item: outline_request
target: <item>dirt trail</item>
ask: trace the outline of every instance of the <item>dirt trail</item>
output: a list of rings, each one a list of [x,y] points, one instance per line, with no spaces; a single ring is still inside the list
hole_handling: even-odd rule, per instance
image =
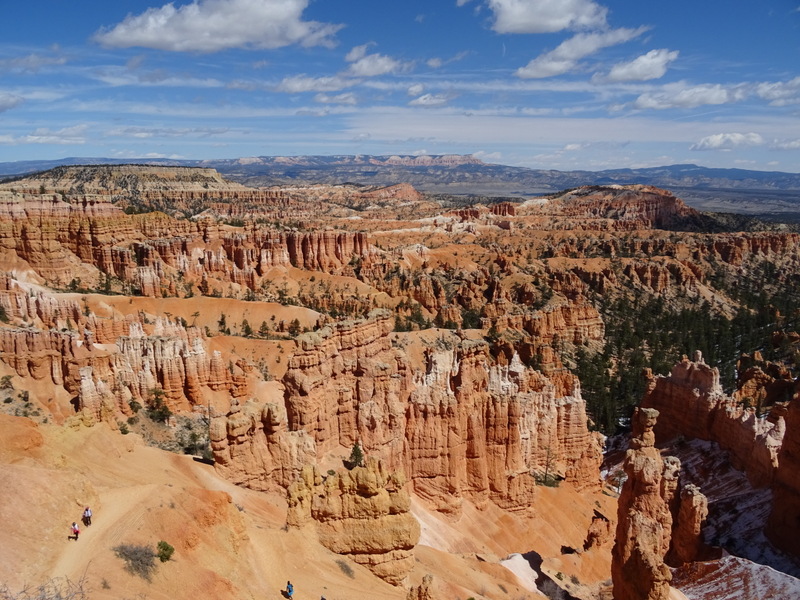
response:
[[[56,577],[68,576],[73,581],[79,579],[88,570],[91,557],[97,555],[99,549],[104,548],[111,554],[114,546],[124,542],[126,533],[138,531],[144,522],[146,499],[157,486],[153,485],[143,485],[110,490],[100,493],[100,502],[101,510],[94,508],[94,515],[91,526],[87,527],[81,523],[81,531],[78,542],[67,540],[52,569],[51,576]],[[91,552],[83,551],[85,544],[94,546]]]

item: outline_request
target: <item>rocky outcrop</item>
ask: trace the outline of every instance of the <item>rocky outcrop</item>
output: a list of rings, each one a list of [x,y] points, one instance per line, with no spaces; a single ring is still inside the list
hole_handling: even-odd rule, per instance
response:
[[[666,564],[678,567],[688,562],[702,559],[708,552],[702,538],[702,528],[708,513],[708,501],[696,486],[689,484],[681,487],[680,478],[681,463],[676,457],[662,457],[654,446],[656,437],[654,432],[660,413],[653,408],[636,408],[632,420],[632,436],[623,466],[627,479],[623,485],[618,503],[618,520],[612,558],[613,591],[615,600],[665,600],[669,597],[672,574]]]
[[[635,185],[631,186],[587,186],[572,190],[561,196],[540,203],[528,204],[526,212],[530,214],[565,217],[572,219],[580,218],[585,221],[608,221],[609,226],[616,229],[651,228],[666,229],[684,225],[698,217],[699,213],[665,190],[650,186]]]
[[[271,477],[287,485],[303,453],[321,455],[359,442],[368,455],[383,459],[387,469],[406,472],[415,492],[443,511],[458,511],[465,497],[481,505],[489,500],[510,509],[528,509],[533,502],[536,473],[562,477],[580,489],[599,486],[598,469],[602,452],[597,438],[588,431],[585,406],[575,377],[567,395],[558,395],[558,387],[541,373],[527,368],[516,357],[507,365],[492,364],[486,342],[462,340],[452,333],[426,352],[418,368],[391,341],[392,320],[387,312],[376,312],[368,320],[343,322],[298,338],[300,349],[291,357],[284,380],[285,407],[245,405],[239,412],[213,420],[212,435],[213,451],[221,468],[231,480],[263,490]]]
[[[707,549],[703,541],[702,532],[703,525],[708,515],[708,501],[697,486],[688,483],[680,491],[679,507],[672,534],[670,550],[666,558],[666,562],[673,567],[678,567],[686,563],[697,561],[703,559]]]
[[[285,405],[276,403],[261,404],[250,401],[241,405],[237,402],[233,402],[229,413],[212,418],[209,431],[212,450],[217,471],[234,483],[262,491],[285,488],[296,479],[304,466],[313,463],[317,456],[314,440],[304,431],[288,431]]]
[[[406,596],[406,600],[436,600],[431,588],[433,580],[432,575],[426,574],[423,578],[419,586],[411,586]]]
[[[779,456],[779,464],[773,486],[773,506],[766,529],[767,536],[777,546],[795,556],[800,556],[800,524],[797,517],[800,513],[800,400],[796,397],[788,406],[786,417],[786,433]]]
[[[123,289],[150,296],[186,295],[188,288],[207,281],[205,294],[232,282],[241,288],[260,289],[265,271],[273,267],[289,267],[352,274],[351,260],[368,260],[371,250],[365,234],[327,231],[301,232],[276,232],[262,226],[234,234],[210,220],[194,221],[172,219],[163,214],[125,215],[119,207],[132,202],[160,203],[170,207],[217,198],[238,202],[280,203],[274,192],[257,190],[226,182],[211,170],[124,166],[120,167],[63,167],[33,179],[0,185],[0,249],[13,254],[48,284],[64,288],[73,283],[85,289],[98,289],[107,278],[119,279]]]
[[[755,406],[747,404],[736,395],[732,397],[724,394],[720,383],[718,370],[707,365],[698,351],[693,362],[686,357],[672,369],[669,376],[654,376],[647,371],[648,387],[640,406],[657,409],[662,415],[655,430],[659,441],[667,441],[680,435],[687,438],[715,441],[724,449],[730,452],[732,462],[736,468],[745,471],[754,485],[763,486],[771,482],[778,464],[778,456],[786,428],[783,415],[786,409],[778,405],[764,417],[757,415]]]
[[[666,600],[669,594],[671,574],[663,560],[669,548],[672,525],[672,516],[667,502],[663,496],[664,491],[663,482],[664,462],[655,446],[655,436],[653,429],[659,415],[657,410],[646,408],[638,408],[632,419],[633,430],[631,442],[625,458],[624,467],[627,479],[623,486],[618,503],[618,521],[612,559],[613,594],[615,600]]]
[[[595,509],[592,519],[586,538],[584,541],[583,548],[586,551],[604,546],[614,539],[611,526],[611,521]]]
[[[314,467],[308,465],[302,469],[298,479],[288,487],[287,494],[289,509],[287,518],[289,525],[300,527],[313,521],[321,543],[333,552],[346,556],[369,569],[376,575],[394,585],[401,585],[414,566],[413,548],[419,540],[420,526],[410,511],[410,496],[404,488],[405,480],[399,472],[388,472],[380,461],[368,458],[366,466],[357,466],[353,470],[323,475]]]
[[[27,289],[17,281],[6,275],[0,278],[0,303],[10,323],[0,329],[0,360],[11,368],[21,378],[43,382],[64,389],[73,399],[73,407],[88,422],[104,421],[114,424],[118,418],[131,415],[131,401],[145,407],[151,400],[153,389],[162,391],[166,406],[173,411],[191,412],[196,405],[208,405],[207,394],[214,391],[227,391],[234,399],[249,395],[251,366],[243,361],[232,363],[223,360],[221,353],[208,351],[204,334],[197,327],[188,327],[166,318],[159,318],[145,324],[143,313],[136,316],[101,318],[89,311],[87,304],[61,296],[54,296],[29,285]]]

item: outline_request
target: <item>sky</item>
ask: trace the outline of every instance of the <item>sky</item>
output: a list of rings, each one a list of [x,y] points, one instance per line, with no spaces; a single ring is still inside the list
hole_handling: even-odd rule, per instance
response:
[[[691,163],[714,167],[800,172],[800,0],[673,0],[666,2],[615,0],[177,0],[0,0],[0,162],[77,157],[205,159],[314,154],[433,155],[470,153],[487,162],[543,169],[605,169]]]

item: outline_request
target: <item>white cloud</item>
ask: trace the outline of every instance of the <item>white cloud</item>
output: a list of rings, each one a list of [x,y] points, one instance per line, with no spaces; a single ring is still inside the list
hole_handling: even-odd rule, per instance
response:
[[[613,82],[636,81],[642,81],[656,79],[663,77],[670,63],[677,59],[679,55],[679,51],[670,51],[666,49],[657,49],[640,56],[632,61],[625,63],[619,63],[613,66],[605,80]]]
[[[321,103],[338,104],[344,104],[353,105],[357,104],[357,97],[351,92],[331,96],[327,94],[319,94],[315,96],[314,100]]]
[[[285,78],[275,87],[275,91],[291,93],[314,92],[335,92],[352,86],[356,82],[337,76],[313,77],[309,77],[305,75],[298,75]]]
[[[176,8],[171,2],[159,8],[151,8],[138,15],[129,15],[120,23],[110,29],[102,29],[95,34],[94,40],[106,46],[117,47],[144,47],[170,51],[201,52],[214,52],[229,48],[278,48],[294,44],[334,46],[333,36],[343,26],[302,20],[302,14],[308,4],[308,0],[195,0],[189,4]]]
[[[570,71],[576,67],[579,60],[596,52],[601,49],[629,41],[646,31],[645,26],[635,29],[622,28],[599,33],[580,33],[566,40],[553,50],[543,54],[530,61],[526,66],[518,69],[515,74],[521,78],[544,78],[562,74]]]
[[[345,58],[351,63],[347,72],[350,76],[359,77],[371,77],[405,71],[409,69],[411,65],[382,54],[362,54],[356,58]],[[353,53],[353,51],[347,55],[350,57]]]
[[[784,106],[786,105],[800,103],[800,77],[797,77],[787,82],[780,82],[762,83],[757,85],[756,90],[757,95],[763,99],[768,100],[772,106]]]
[[[431,58],[425,61],[425,64],[429,67],[433,69],[438,69],[446,65],[451,63],[460,61],[467,57],[471,53],[467,51],[462,51],[449,58],[445,59],[438,57]]]
[[[367,51],[370,46],[374,45],[374,43],[369,43],[354,47],[349,51],[345,57],[345,61],[350,62],[358,61],[365,56]]]
[[[588,0],[488,0],[488,5],[495,15],[493,30],[499,33],[551,33],[567,29],[572,30],[606,27],[607,8]]]
[[[503,157],[502,153],[497,151],[493,152],[477,151],[472,153],[472,156],[484,162],[489,163],[494,163],[499,164]]]
[[[414,106],[430,107],[431,106],[441,106],[447,103],[449,97],[439,94],[425,94],[409,102],[409,105]]]
[[[39,128],[28,135],[19,137],[14,140],[15,143],[59,144],[84,144],[86,140],[84,135],[89,126],[82,124],[77,126],[68,127],[53,131],[48,128]]]
[[[794,139],[785,141],[777,142],[772,146],[774,149],[781,150],[796,150],[800,149],[800,139]]]
[[[704,105],[718,105],[736,102],[745,98],[748,94],[745,84],[731,87],[726,87],[719,84],[704,84],[688,88],[684,82],[665,85],[660,92],[642,94],[633,102],[633,107],[637,109],[652,109],[661,110],[673,108],[693,108]]]
[[[410,85],[406,91],[409,96],[421,96],[424,91],[424,86],[419,83]]]
[[[711,150],[723,150],[727,151],[737,148],[764,145],[764,140],[760,134],[752,133],[722,133],[710,135],[703,138],[697,143],[692,145],[689,149],[698,151]]]
[[[20,96],[6,92],[0,92],[0,113],[9,110],[22,103],[25,100]]]

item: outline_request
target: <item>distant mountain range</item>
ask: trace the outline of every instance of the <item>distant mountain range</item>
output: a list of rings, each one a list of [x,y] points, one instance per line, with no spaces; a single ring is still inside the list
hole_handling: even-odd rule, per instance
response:
[[[754,215],[778,219],[800,220],[800,174],[733,169],[709,168],[688,164],[636,169],[617,169],[598,171],[570,171],[542,170],[485,163],[471,155],[403,156],[332,155],[328,156],[258,157],[206,160],[75,158],[45,161],[24,161],[0,163],[0,177],[27,174],[61,165],[90,164],[142,164],[207,167],[215,169],[228,178],[251,186],[321,183],[354,183],[368,185],[388,185],[402,182],[411,184],[421,191],[442,194],[507,197],[540,195],[582,185],[647,184],[668,189],[698,209]]]

